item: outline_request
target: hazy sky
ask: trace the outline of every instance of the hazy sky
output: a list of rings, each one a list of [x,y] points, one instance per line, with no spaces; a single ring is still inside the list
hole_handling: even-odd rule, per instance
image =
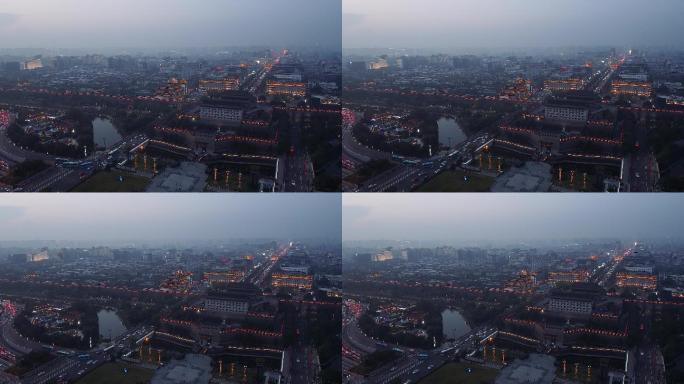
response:
[[[100,0],[0,0],[0,48],[34,48],[189,47],[264,45],[273,47],[322,45],[339,49],[341,42],[341,0]]]
[[[372,240],[416,240],[453,242],[480,240],[495,242],[499,240],[508,242],[519,240],[597,238],[617,238],[625,240],[635,240],[657,237],[671,237],[684,238],[684,228],[681,221],[684,216],[684,194],[453,194],[345,194],[343,198],[343,241]]]
[[[320,238],[340,241],[341,231],[341,197],[337,194],[5,194],[0,200],[0,241],[29,240],[169,240],[233,239],[239,238],[309,239]]]
[[[343,0],[343,48],[415,48],[438,49],[520,47],[632,45],[676,45],[681,47],[684,34],[684,1],[676,0],[458,0]]]

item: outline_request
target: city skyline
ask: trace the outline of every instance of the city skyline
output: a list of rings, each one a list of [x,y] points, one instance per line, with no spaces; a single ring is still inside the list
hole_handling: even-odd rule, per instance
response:
[[[371,2],[360,0],[346,0],[343,5],[343,45],[345,49],[362,48],[399,48],[466,52],[488,50],[510,50],[516,48],[576,47],[589,46],[681,46],[680,42],[674,41],[674,37],[681,36],[684,29],[676,17],[684,11],[684,3],[671,0],[660,0],[649,2],[648,7],[642,7],[634,0],[624,1],[612,0],[599,3],[587,1],[565,0],[550,2],[539,0],[509,1],[489,0],[476,2],[467,0],[448,1],[432,0],[421,2],[406,0],[395,1],[383,0]]]
[[[684,42],[684,0],[177,0],[0,0],[0,194],[0,354],[0,384],[99,383],[431,384],[684,383]]]
[[[565,197],[555,194],[431,194],[427,201],[424,194],[379,195],[375,194],[346,194],[343,199],[343,241],[396,240],[434,242],[469,242],[486,241],[490,244],[532,241],[543,239],[600,239],[611,238],[634,241],[646,238],[681,237],[682,233],[677,221],[681,215],[682,197],[675,194],[647,195],[607,195],[590,194]]]
[[[313,195],[308,197],[286,194],[275,196],[259,194],[231,195],[229,199],[221,195],[201,196],[197,194],[151,195],[118,194],[96,195],[75,194],[71,196],[55,194],[39,195],[24,195],[12,194],[7,196],[0,205],[0,241],[81,241],[96,240],[105,241],[125,239],[159,241],[174,240],[179,241],[248,238],[309,239],[339,239],[341,232],[341,199],[339,195]]]
[[[339,49],[341,42],[341,1],[292,0],[287,2],[271,1],[247,1],[239,0],[221,1],[211,0],[203,2],[200,8],[197,3],[186,0],[161,1],[157,0],[139,2],[128,0],[110,3],[69,0],[58,3],[44,0],[17,2],[0,6],[0,32],[4,37],[0,48],[58,48],[75,49],[144,48],[253,46],[257,45],[278,46],[314,46]]]

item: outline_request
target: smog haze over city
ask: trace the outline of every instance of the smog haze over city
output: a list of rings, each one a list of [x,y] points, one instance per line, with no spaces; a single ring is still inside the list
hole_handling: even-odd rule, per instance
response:
[[[557,240],[610,238],[628,241],[646,238],[681,238],[683,234],[679,223],[683,210],[684,199],[677,194],[632,196],[588,195],[578,195],[565,199],[558,195],[526,194],[502,195],[468,194],[431,194],[429,198],[423,195],[402,195],[350,194],[343,197],[343,241],[395,240],[439,242],[445,244],[483,242],[495,244],[551,239]]]
[[[363,0],[345,0],[343,6],[343,45],[345,49],[370,48],[418,49],[442,53],[496,51],[558,47],[628,46],[673,46],[681,48],[681,40],[676,38],[684,33],[680,18],[684,10],[684,3],[676,0],[663,0],[649,1],[647,6],[642,2],[634,0],[610,0],[606,1],[574,0],[547,1],[543,0],[485,0],[481,1],[465,0],[444,1],[440,0],[379,0],[370,2]]]
[[[67,196],[47,195],[34,196],[16,195],[6,196],[0,206],[0,241],[52,240],[101,242],[113,240],[168,241],[262,238],[266,237],[286,240],[297,238],[335,240],[340,240],[341,198],[337,195],[317,195],[304,198],[293,195],[284,195],[267,199],[260,195],[242,195],[229,199],[216,195],[201,197],[197,194],[179,195],[140,195],[118,194],[109,196],[76,194]]]
[[[629,377],[640,383],[680,383],[684,373],[673,363],[682,353],[684,247],[680,219],[684,205],[681,197],[674,194],[422,194],[346,194],[343,201],[345,319],[342,332],[344,357],[349,360],[345,373],[352,378],[360,377],[359,370],[367,364],[362,383],[410,382],[414,383],[526,383],[533,375],[535,383],[570,382],[622,382]],[[383,357],[390,370],[372,362]]]
[[[47,0],[4,2],[0,7],[0,48],[21,48],[82,49],[91,53],[129,49],[158,51],[162,49],[197,47],[262,46],[277,47],[310,46],[339,49],[341,42],[341,2],[337,0],[329,1],[302,0],[284,1],[272,1],[210,0],[199,3],[188,0],[162,0],[142,1],[126,0],[113,2],[77,0],[55,2]]]
[[[103,192],[331,192],[340,190],[339,147],[341,84],[342,20],[341,0],[277,0],[137,1],[127,0],[114,2],[75,0],[58,2],[41,0],[3,3],[0,9],[0,136],[8,136],[0,142],[0,187],[6,191]]]
[[[214,384],[575,384],[684,383],[684,7],[681,0],[0,0],[0,384]]]
[[[339,377],[340,339],[332,336],[341,330],[341,198],[339,194],[67,194],[7,194],[0,204],[0,377],[1,383],[81,383],[87,375],[95,382],[138,383],[175,382],[180,373],[186,382],[208,384],[211,377],[244,383],[262,383],[269,377],[289,377],[288,382],[313,383],[318,376]],[[200,337],[188,327],[223,323],[213,331],[214,342],[200,346]],[[300,305],[310,307],[302,312]]]

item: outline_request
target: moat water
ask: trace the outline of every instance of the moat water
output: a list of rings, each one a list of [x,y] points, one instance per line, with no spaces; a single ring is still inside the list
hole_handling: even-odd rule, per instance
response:
[[[99,330],[100,338],[105,339],[110,339],[115,338],[120,335],[126,332],[126,328],[118,314],[113,310],[104,309],[99,311],[97,315],[98,317]]]
[[[452,118],[446,117],[442,117],[437,121],[438,127],[439,141],[441,145],[446,147],[453,148],[467,139],[467,136],[456,120]]]
[[[113,123],[110,119],[98,117],[92,121],[93,129],[93,133],[94,143],[98,146],[108,148],[112,147],[115,144],[122,140],[122,137]]]
[[[456,339],[468,333],[471,329],[467,323],[465,319],[457,310],[451,309],[447,309],[442,312],[442,318],[443,334],[446,339]]]

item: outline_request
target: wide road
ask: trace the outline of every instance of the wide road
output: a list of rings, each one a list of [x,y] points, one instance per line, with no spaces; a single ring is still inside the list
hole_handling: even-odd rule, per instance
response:
[[[485,326],[473,329],[469,332],[463,335],[453,342],[444,344],[439,348],[425,352],[428,357],[421,357],[416,354],[416,363],[412,371],[406,375],[406,379],[410,380],[411,383],[416,383],[440,367],[449,360],[451,354],[457,350],[468,349],[472,342],[473,338],[479,338],[478,334],[488,334],[492,332],[491,328]],[[450,352],[442,353],[442,351],[449,349]]]
[[[121,351],[127,352],[129,343],[125,341],[129,338],[140,338],[151,331],[152,327],[142,326],[132,328],[111,340],[109,343],[96,346],[89,351],[78,351],[67,348],[56,348],[31,341],[21,336],[13,327],[14,317],[5,311],[0,317],[0,344],[19,356],[26,354],[33,350],[49,349],[60,357],[36,368],[30,372],[22,379],[22,383],[40,384],[52,382],[57,379],[65,379],[73,382],[101,364],[109,360],[110,354],[115,354]]]
[[[282,192],[312,192],[314,189],[314,174],[313,165],[307,153],[302,142],[302,114],[299,112],[294,112],[291,119],[289,132],[290,136],[291,149],[287,155],[280,159],[285,162],[284,170]]]
[[[636,383],[659,384],[666,384],[665,364],[664,363],[663,356],[658,347],[653,345],[642,345],[636,349],[635,381]]]
[[[659,172],[657,160],[648,145],[648,124],[645,113],[641,113],[641,118],[636,124],[635,131],[636,129],[635,138],[639,146],[630,156],[629,180],[627,182],[630,192],[655,192],[657,187],[659,176]]]
[[[455,148],[450,151],[449,155],[441,155],[425,161],[421,164],[409,165],[405,164],[401,164],[396,167],[375,176],[365,182],[359,189],[360,192],[383,192],[392,190],[400,192],[408,192],[423,184],[438,174],[445,169],[449,169],[453,165],[459,166],[464,156],[483,144],[490,138],[489,134],[483,132],[478,135],[474,136],[460,144]],[[427,161],[428,165],[424,165]]]
[[[398,378],[406,379],[416,368],[417,366],[424,362],[418,359],[418,354],[414,352],[403,353],[403,356],[396,360],[382,366],[373,372],[367,377],[366,382],[370,384],[387,384]]]
[[[456,350],[465,348],[472,342],[472,338],[477,336],[478,333],[483,334],[489,333],[492,329],[485,327],[479,327],[463,335],[453,342],[444,344],[439,348],[431,350],[410,350],[405,353],[403,357],[387,366],[377,370],[368,378],[367,382],[377,384],[386,384],[398,378],[416,383],[429,374],[443,365],[449,358],[451,353]],[[445,349],[450,349],[450,353],[442,353]]]
[[[51,161],[53,157],[43,154],[20,148],[11,141],[7,135],[7,126],[0,125],[0,154],[3,157],[16,163],[20,163],[27,160],[42,160]]]
[[[66,192],[70,190],[81,182],[81,176],[88,177],[98,169],[102,168],[110,153],[114,151],[123,151],[136,146],[141,142],[147,140],[146,135],[138,135],[126,137],[112,147],[114,149],[92,153],[89,157],[77,161],[83,162],[90,162],[93,166],[89,171],[82,168],[69,168],[59,165],[53,165],[56,161],[57,157],[52,155],[42,154],[28,150],[25,150],[15,146],[7,136],[5,128],[0,127],[0,155],[7,157],[6,153],[18,160],[41,160],[50,164],[49,168],[20,182],[16,187],[16,191],[29,192],[38,192],[50,189],[54,192]]]
[[[314,348],[310,346],[298,346],[292,349],[290,367],[290,375],[291,383],[313,384],[318,382],[318,378],[320,369],[317,365],[317,360]]]
[[[281,158],[285,161],[283,186],[282,190],[285,192],[312,192],[314,188],[313,173],[312,164],[307,155],[292,155]]]
[[[63,348],[56,350],[69,355],[60,357],[61,361],[59,365],[46,365],[38,367],[31,372],[33,379],[32,383],[44,383],[45,377],[51,377],[63,379],[69,382],[74,382],[102,364],[110,360],[110,355],[116,355],[120,352],[128,352],[128,343],[124,341],[128,338],[140,338],[152,329],[143,325],[129,330],[112,340],[107,346],[101,345],[89,351],[79,352]],[[111,349],[104,351],[110,345]]]
[[[344,326],[342,332],[342,340],[345,345],[351,349],[356,350],[361,355],[371,354],[377,350],[377,343],[372,339],[368,337],[362,332],[358,326],[357,320],[353,319]]]
[[[252,271],[246,276],[244,280],[259,287],[263,289],[267,288],[268,284],[267,279],[270,275],[273,268],[281,257],[283,256],[289,251],[290,247],[288,246],[278,250],[273,255]]]
[[[343,109],[343,153],[347,155],[351,158],[359,162],[364,163],[373,160],[391,159],[391,154],[369,148],[360,143],[353,135],[353,127],[356,123],[356,117],[353,112],[347,109]]]
[[[39,192],[47,189],[56,183],[57,183],[77,172],[72,169],[68,169],[56,166],[50,166],[49,168],[30,177],[21,181],[17,186],[17,190],[24,192]],[[54,191],[58,193],[62,191]]]
[[[241,84],[240,89],[248,92],[255,96],[258,96],[257,93],[261,88],[265,79],[269,73],[269,71],[266,66],[262,66],[254,75],[250,75],[245,82]]]
[[[15,317],[8,313],[3,313],[0,317],[0,345],[11,352],[18,357],[30,352],[34,349],[42,347],[41,345],[22,337],[16,330],[13,325]]]
[[[476,133],[460,144],[453,146],[448,155],[437,155],[426,161],[432,162],[431,165],[419,168],[414,165],[401,164],[399,168],[393,168],[363,183],[359,188],[359,192],[384,192],[390,190],[402,192],[405,191],[410,191],[426,182],[431,178],[445,169],[449,169],[453,165],[459,165],[462,159],[492,138],[494,138],[499,126],[508,125],[516,114],[510,113],[501,117],[501,119],[491,126],[484,128]]]
[[[441,353],[448,348],[452,352],[458,349],[467,348],[478,334],[490,333],[492,329],[484,326],[472,330],[450,343],[446,343],[436,349],[431,350],[411,349],[403,348],[402,356],[398,359],[376,369],[365,379],[361,379],[356,375],[352,375],[347,382],[354,383],[387,384],[398,378],[415,383],[445,363],[449,358],[450,353]],[[377,350],[378,343],[363,334],[354,319],[344,327],[342,336],[345,346],[361,352],[365,355]]]

